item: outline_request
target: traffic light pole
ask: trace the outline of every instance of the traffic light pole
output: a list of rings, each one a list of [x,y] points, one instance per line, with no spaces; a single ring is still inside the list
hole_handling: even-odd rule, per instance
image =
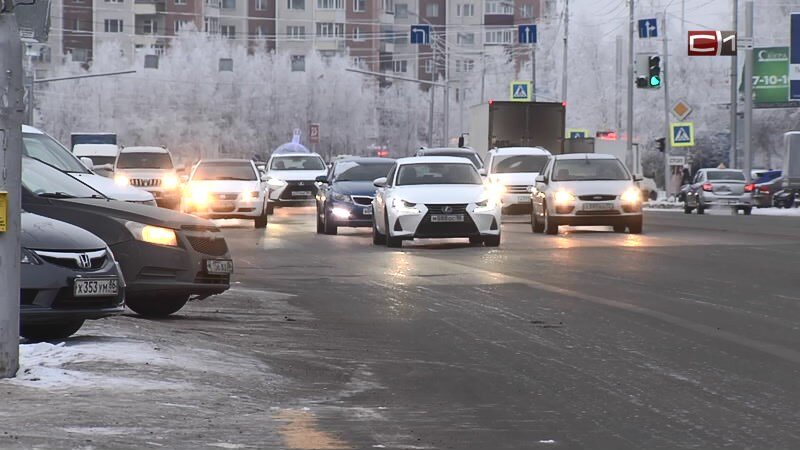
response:
[[[752,46],[745,50],[744,99],[745,99],[743,145],[743,169],[747,183],[751,183],[752,151],[752,135],[753,87],[752,78],[753,80],[754,52]],[[745,2],[745,17],[746,37],[752,40],[754,31],[753,20],[754,5],[752,0]]]
[[[565,0],[564,26],[565,25],[563,42],[564,46],[563,51],[562,76],[562,102],[567,102],[568,63],[568,43],[569,21],[569,0]]]
[[[737,147],[737,136],[738,132],[737,128],[738,110],[738,88],[737,84],[738,70],[738,52],[734,52],[734,54],[731,58],[730,79],[730,110],[731,114],[730,121],[730,142],[729,167],[734,168],[738,166]],[[733,31],[738,33],[738,4],[739,0],[733,0]]]
[[[21,166],[22,140],[21,131],[25,110],[22,59],[22,49],[16,19],[12,11],[12,0],[0,0],[0,97],[6,101],[0,102],[0,193],[7,200],[0,203],[0,222],[4,222],[5,230],[0,229],[0,312],[0,378],[14,377],[18,369],[19,359],[20,254]]]
[[[671,168],[669,164],[669,157],[671,153],[671,145],[670,110],[670,105],[668,71],[668,59],[669,51],[667,33],[667,14],[665,9],[662,19],[662,27],[663,43],[662,58],[663,68],[661,74],[662,85],[664,93],[664,114],[666,135],[664,146],[664,166],[665,196],[668,200],[670,193],[670,189]]]
[[[632,156],[633,152],[633,122],[634,117],[633,113],[634,79],[634,0],[629,0],[629,25],[628,48],[628,64],[627,97],[627,121],[626,132],[627,138],[626,155]]]

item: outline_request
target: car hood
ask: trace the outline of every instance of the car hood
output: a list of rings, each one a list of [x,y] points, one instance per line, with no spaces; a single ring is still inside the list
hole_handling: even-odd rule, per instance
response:
[[[149,192],[130,186],[121,186],[115,183],[113,179],[92,173],[70,173],[70,175],[110,198],[123,201],[144,202],[152,201],[154,198]]]
[[[472,203],[480,200],[486,191],[485,185],[418,185],[416,186],[403,186],[395,188],[395,196],[412,203],[434,204],[451,203]]]
[[[176,175],[176,171],[171,169],[116,169],[116,174],[123,174],[131,178],[141,178],[146,179],[159,178],[163,177],[167,175]]]
[[[520,185],[531,186],[535,184],[535,180],[539,173],[537,172],[533,172],[529,173],[508,173],[490,174],[489,179],[493,182],[505,185]]]
[[[347,195],[367,196],[374,197],[376,189],[372,181],[343,181],[341,182],[334,182],[331,189],[335,192]]]
[[[634,183],[630,180],[598,180],[596,181],[581,181],[559,182],[553,182],[552,187],[557,190],[563,189],[570,192],[575,195],[590,195],[594,194],[603,195],[620,195],[629,188],[635,188]]]
[[[27,248],[41,250],[71,251],[76,250],[92,250],[105,248],[106,244],[100,238],[85,230],[73,225],[27,212],[22,212],[21,217],[21,246]]]
[[[327,175],[327,170],[322,170],[270,170],[267,175],[272,178],[276,178],[285,181],[314,181],[319,176]]]
[[[99,214],[123,221],[132,221],[151,225],[176,229],[195,226],[215,228],[213,222],[194,216],[167,209],[112,200],[94,199],[62,199],[61,201],[68,203],[72,209],[84,211],[93,214]]]
[[[191,189],[196,187],[210,192],[219,193],[239,193],[247,191],[257,191],[261,190],[259,181],[254,180],[250,181],[232,180],[203,180],[195,181],[193,180],[188,183],[187,188]]]

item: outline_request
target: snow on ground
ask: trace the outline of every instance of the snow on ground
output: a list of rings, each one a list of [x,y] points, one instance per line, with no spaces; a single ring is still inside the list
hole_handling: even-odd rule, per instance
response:
[[[752,211],[753,215],[772,216],[781,216],[796,217],[800,217],[800,208],[791,208],[787,209],[781,208],[757,208]]]

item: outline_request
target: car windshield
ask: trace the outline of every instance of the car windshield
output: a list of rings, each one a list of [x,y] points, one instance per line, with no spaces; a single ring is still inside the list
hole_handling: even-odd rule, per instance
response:
[[[64,172],[79,173],[90,173],[74,155],[52,138],[44,134],[23,133],[23,155],[39,160],[55,167]]]
[[[201,162],[195,171],[192,177],[193,180],[230,180],[253,181],[257,180],[255,171],[249,162]]]
[[[324,170],[326,167],[322,159],[316,156],[285,156],[274,158],[271,163],[270,170]]]
[[[416,163],[400,165],[397,180],[397,186],[408,185],[451,184],[482,184],[483,182],[475,167],[471,164],[449,163]]]
[[[377,163],[361,163],[353,161],[346,161],[336,164],[334,172],[334,178],[336,182],[349,181],[372,181],[378,178],[385,177],[393,165],[392,161]]]
[[[584,159],[569,159],[556,161],[553,170],[552,181],[575,181],[598,180],[627,180],[631,178],[627,170],[618,159],[597,159],[588,158]]]
[[[540,173],[550,157],[546,155],[506,155],[504,156],[494,156],[493,161],[492,173]]]
[[[43,197],[68,198],[106,198],[98,192],[83,183],[51,166],[29,158],[24,158],[22,168],[22,186],[34,194]]]
[[[726,171],[718,170],[713,170],[711,171],[707,171],[707,179],[710,181],[745,181],[745,177],[743,172],[739,171],[725,170]]]
[[[118,169],[173,169],[172,161],[169,154],[165,153],[145,152],[125,152],[118,155],[116,164]]]
[[[423,155],[428,156],[437,156],[458,157],[467,159],[471,161],[477,168],[483,168],[483,163],[479,156],[475,153],[459,152],[435,151],[437,152],[427,152]]]

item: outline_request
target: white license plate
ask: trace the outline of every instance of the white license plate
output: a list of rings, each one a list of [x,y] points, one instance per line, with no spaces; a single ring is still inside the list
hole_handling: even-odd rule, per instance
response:
[[[367,207],[363,209],[363,215],[371,216],[373,213],[372,207]]]
[[[206,260],[206,272],[209,274],[229,274],[233,272],[233,264],[232,260]]]
[[[737,201],[735,200],[721,200],[720,203],[724,205],[733,205],[737,204]]]
[[[613,210],[615,207],[614,203],[583,203],[583,210],[586,211],[610,210]]]
[[[311,191],[293,191],[291,195],[294,196],[311,196]]]
[[[114,279],[76,279],[74,283],[74,297],[93,297],[114,296],[118,294],[118,280]]]
[[[528,195],[518,195],[516,199],[517,202],[520,203],[526,203],[530,201],[530,196]]]
[[[454,214],[452,215],[431,215],[430,220],[435,223],[447,223],[460,222],[464,222],[464,214]]]

